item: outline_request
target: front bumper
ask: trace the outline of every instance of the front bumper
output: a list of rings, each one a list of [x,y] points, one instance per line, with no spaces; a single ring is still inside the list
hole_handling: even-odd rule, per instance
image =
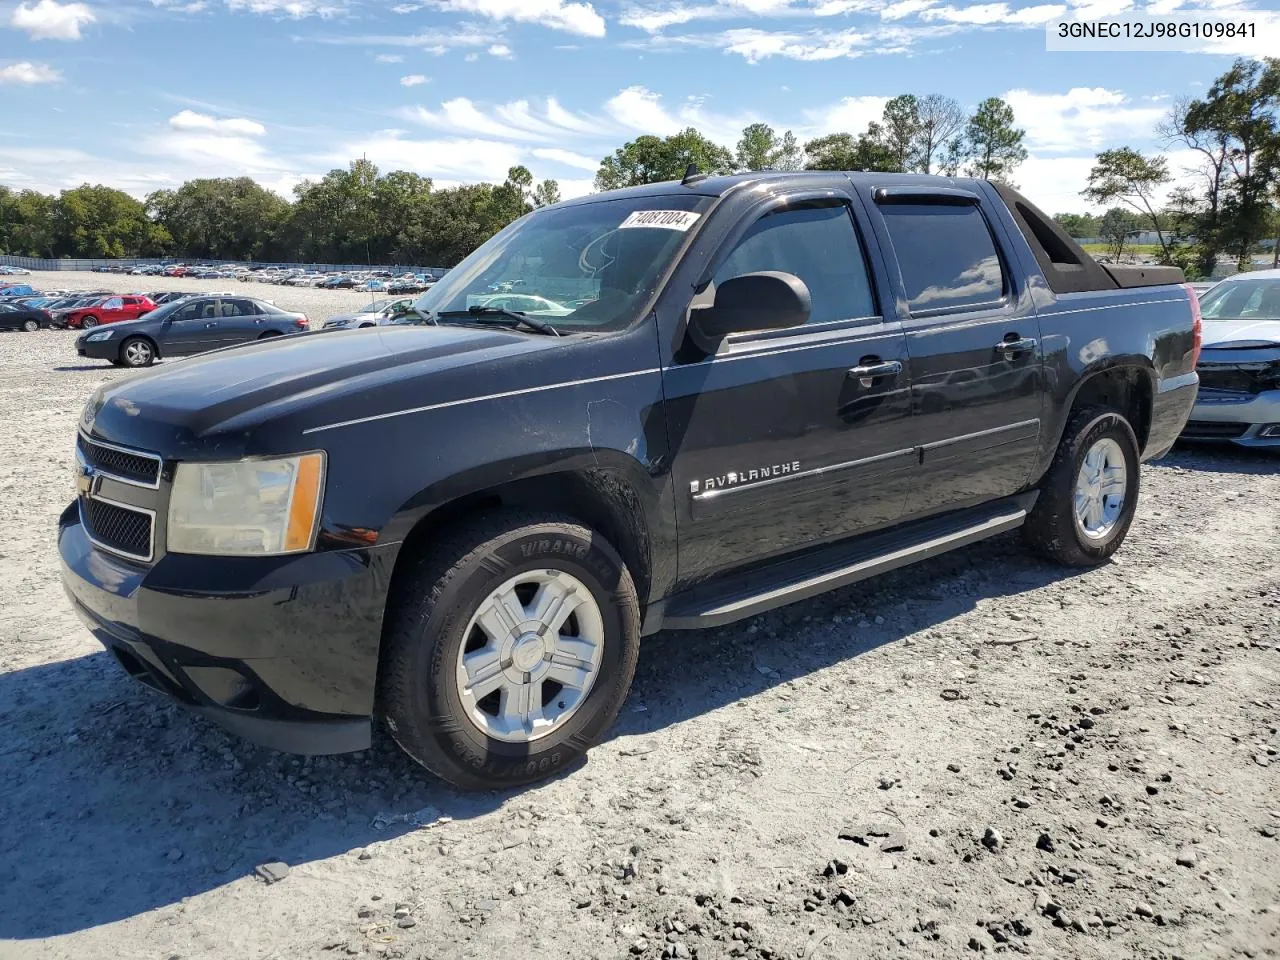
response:
[[[102,341],[86,342],[77,338],[76,346],[77,354],[81,357],[105,360],[114,360],[118,358],[120,342],[118,338],[114,337]]]
[[[149,568],[121,560],[91,545],[74,504],[60,517],[58,538],[64,587],[78,616],[130,674],[243,737],[273,749],[304,754],[343,753],[369,747],[383,609],[397,545],[272,558],[220,558],[168,554]]]
[[[1275,430],[1275,436],[1264,436],[1272,428],[1280,427],[1280,390],[1272,390],[1251,394],[1239,392],[1206,390],[1202,389],[1188,424],[1182,435],[1183,440],[1204,440],[1227,441],[1246,447],[1273,448],[1280,447],[1280,429]]]

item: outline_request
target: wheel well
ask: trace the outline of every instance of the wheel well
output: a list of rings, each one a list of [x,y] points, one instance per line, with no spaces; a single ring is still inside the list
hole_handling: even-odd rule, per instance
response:
[[[1139,443],[1139,451],[1145,450],[1150,430],[1152,412],[1153,390],[1150,376],[1142,368],[1129,366],[1102,371],[1087,378],[1077,392],[1072,405],[1072,412],[1091,406],[1099,405],[1111,407],[1123,413],[1133,429]]]
[[[258,338],[260,340],[266,339],[282,335],[278,331],[272,330],[267,330],[261,334]]]
[[[600,533],[618,552],[631,573],[643,608],[651,580],[651,555],[643,508],[631,487],[605,470],[552,474],[524,479],[466,495],[442,505],[422,518],[408,534],[397,558],[389,597],[395,595],[398,575],[412,565],[412,560],[428,549],[441,530],[463,525],[480,513],[504,508],[519,507],[553,511],[570,517]]]

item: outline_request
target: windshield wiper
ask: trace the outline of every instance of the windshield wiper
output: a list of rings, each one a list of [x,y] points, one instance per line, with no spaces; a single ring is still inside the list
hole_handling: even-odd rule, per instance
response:
[[[406,312],[414,314],[430,325],[438,325],[436,319],[429,315],[419,310],[416,307],[410,306]]]
[[[470,317],[481,323],[501,323],[497,318],[502,318],[511,321],[511,325],[523,325],[536,332],[557,337],[562,336],[561,332],[549,323],[523,312],[488,306],[473,306],[465,310],[452,311],[436,314],[437,319],[461,317]]]

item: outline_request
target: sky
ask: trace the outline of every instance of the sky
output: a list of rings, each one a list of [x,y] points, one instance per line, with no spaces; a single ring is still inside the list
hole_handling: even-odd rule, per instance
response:
[[[194,178],[247,175],[288,197],[294,185],[363,155],[383,169],[408,169],[433,178],[438,186],[503,178],[510,165],[525,164],[538,179],[556,178],[565,197],[588,193],[601,157],[642,133],[665,135],[691,125],[731,148],[747,123],[762,121],[806,139],[832,132],[859,133],[896,93],[947,93],[969,109],[990,95],[1010,102],[1030,155],[1013,178],[1028,197],[1052,213],[1088,210],[1080,194],[1096,151],[1111,147],[1162,148],[1153,129],[1178,97],[1199,95],[1233,60],[1224,52],[1046,52],[1045,21],[1120,13],[1194,13],[1227,7],[1262,23],[1265,36],[1242,52],[1280,49],[1279,0],[578,0],[0,0],[0,185],[52,192],[87,182],[111,184],[138,196]],[[1192,158],[1173,151],[1170,168],[1179,174]]]

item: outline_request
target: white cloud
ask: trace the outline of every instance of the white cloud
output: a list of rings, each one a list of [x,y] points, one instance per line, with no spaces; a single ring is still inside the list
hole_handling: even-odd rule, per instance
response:
[[[153,6],[176,13],[196,14],[205,10],[208,6],[207,0],[150,0]]]
[[[937,5],[938,0],[898,0],[881,9],[880,15],[883,20],[898,20],[921,12]]]
[[[505,44],[493,44],[488,48],[488,53],[496,58],[505,59],[509,59],[513,56],[511,48]]]
[[[340,15],[347,11],[347,0],[225,0],[226,5],[230,11],[245,11],[258,14],[265,14],[300,19],[315,16],[326,19]]]
[[[21,2],[13,11],[10,17],[10,27],[27,31],[33,39],[77,40],[81,38],[81,27],[97,20],[92,10],[84,3],[77,2],[61,4],[54,0],[40,0],[32,6]]]
[[[858,96],[844,98],[828,106],[804,111],[806,129],[816,137],[830,133],[848,132],[855,135],[864,131],[870,122],[880,120],[889,97],[883,96]]]
[[[460,97],[442,103],[437,111],[416,107],[403,111],[401,115],[416,123],[453,134],[465,136],[478,136],[533,143],[548,142],[559,144],[570,138],[610,136],[611,131],[597,119],[584,115],[576,115],[566,110],[553,98],[536,107],[527,100],[513,101],[483,110],[468,98]]]
[[[470,183],[481,181],[501,183],[510,167],[523,162],[523,150],[515,145],[494,140],[476,138],[419,140],[405,137],[399,131],[384,131],[342,145],[341,151],[328,156],[328,162],[345,165],[352,157],[366,156],[382,169],[401,169],[433,177],[455,178]]]
[[[600,160],[568,150],[556,148],[537,148],[532,151],[532,155],[538,158],[563,165],[594,172],[599,168]]]
[[[1122,92],[1101,87],[1077,87],[1060,94],[1034,92],[1024,89],[1009,90],[1003,97],[1013,110],[1017,125],[1027,131],[1027,148],[1037,152],[1071,153],[1096,150],[1134,138],[1140,141],[1150,138],[1154,127],[1168,112],[1168,107],[1157,103],[1135,104]]]
[[[464,24],[455,30],[437,30],[415,34],[385,34],[375,35],[345,34],[308,38],[315,42],[326,45],[377,47],[383,46],[415,48],[434,55],[441,55],[453,49],[473,47],[486,47],[494,43],[497,38],[494,30],[484,25]]]
[[[169,119],[169,126],[175,131],[195,131],[230,137],[263,136],[266,132],[266,128],[258,122],[243,118],[219,118],[189,110],[183,110]]]
[[[562,0],[431,0],[433,6],[446,11],[478,15],[501,21],[507,20],[534,23],[550,28],[591,37],[603,37],[607,31],[605,21],[589,2],[566,2]]]
[[[1061,4],[1043,4],[1014,10],[1005,2],[996,2],[972,5],[958,8],[950,5],[922,10],[919,16],[926,21],[940,20],[953,23],[982,26],[996,24],[1031,26],[1042,24],[1066,13],[1067,7]]]
[[[639,85],[625,88],[605,104],[606,111],[619,127],[640,134],[667,136],[692,126],[713,142],[730,147],[736,144],[744,127],[762,118],[754,114],[724,115],[707,110],[703,98],[689,97],[673,108],[664,107],[660,96],[644,87]]]
[[[594,192],[594,179],[581,179],[571,178],[569,179],[558,179],[557,182],[560,190],[561,198],[565,200],[572,199],[588,195]]]
[[[421,85],[428,82],[428,78],[421,74],[412,74],[400,78],[400,84],[406,88]]]
[[[379,63],[390,64],[402,63],[405,59],[403,55],[397,54],[380,54],[375,57],[375,61]]]
[[[23,61],[0,67],[0,84],[13,84],[32,85],[59,82],[62,78],[61,72],[45,64]]]
[[[855,29],[839,31],[815,30],[802,33],[773,32],[752,28],[726,30],[721,36],[724,52],[741,55],[751,64],[776,56],[803,61],[821,61],[863,55],[871,37]]]

